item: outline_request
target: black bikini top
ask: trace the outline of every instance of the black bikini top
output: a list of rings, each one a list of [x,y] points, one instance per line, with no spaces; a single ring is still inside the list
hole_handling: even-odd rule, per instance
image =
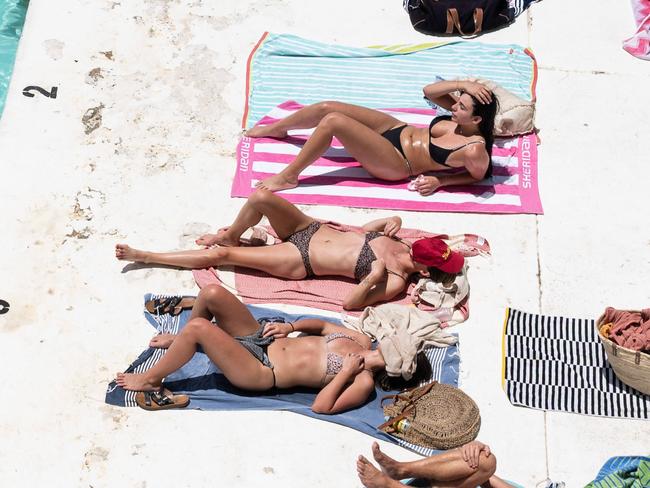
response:
[[[473,141],[454,148],[444,148],[436,145],[429,139],[429,154],[433,161],[443,166],[450,167],[446,162],[449,156],[454,152],[472,144],[480,143],[485,144],[485,141]],[[430,134],[432,127],[442,120],[451,120],[451,116],[438,116],[433,118],[429,126],[429,134]],[[490,157],[488,168],[484,176],[486,178],[492,176],[492,162]]]

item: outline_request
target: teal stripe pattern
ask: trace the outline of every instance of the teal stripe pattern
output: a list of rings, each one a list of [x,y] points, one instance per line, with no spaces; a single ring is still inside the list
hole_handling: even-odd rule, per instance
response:
[[[13,70],[18,43],[21,35],[29,0],[0,0],[0,116],[2,114],[9,84]]]
[[[533,95],[531,91],[534,74],[534,61],[521,46],[514,44],[492,44],[458,41],[405,53],[391,51],[387,48],[357,48],[326,44],[291,35],[269,34],[255,54],[251,62],[249,104],[249,113],[244,125],[251,127],[274,107],[288,100],[294,100],[304,105],[326,100],[334,100],[361,105],[372,108],[427,108],[421,89],[437,77],[447,79],[474,77],[490,79],[524,99],[531,100]]]

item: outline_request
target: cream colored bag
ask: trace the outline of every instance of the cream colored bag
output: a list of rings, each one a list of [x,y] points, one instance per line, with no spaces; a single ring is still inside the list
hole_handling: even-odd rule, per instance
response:
[[[494,136],[511,136],[529,133],[535,130],[534,122],[535,112],[535,102],[527,101],[515,95],[499,85],[490,80],[482,79],[468,79],[480,83],[487,87],[497,97],[499,104],[499,108],[495,120]]]

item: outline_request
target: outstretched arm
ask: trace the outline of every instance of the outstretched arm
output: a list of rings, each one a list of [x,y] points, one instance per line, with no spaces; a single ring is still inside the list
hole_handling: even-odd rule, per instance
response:
[[[336,375],[329,384],[324,387],[316,397],[311,407],[313,413],[329,414],[333,414],[353,408],[362,404],[367,399],[374,387],[374,383],[371,374],[363,374],[364,360],[359,354],[350,353],[345,357],[342,368]]]
[[[292,323],[273,322],[266,325],[263,334],[264,337],[272,336],[277,339],[288,336],[291,332],[301,332],[312,335],[319,335],[323,336],[337,332],[341,332],[356,339],[358,343],[367,348],[370,348],[371,339],[366,335],[350,328],[342,326],[320,319],[313,319],[302,319]]]
[[[390,237],[394,236],[401,228],[402,222],[401,218],[398,216],[392,216],[392,217],[377,219],[367,223],[362,227],[364,231],[369,232],[371,231],[384,232],[384,234]]]

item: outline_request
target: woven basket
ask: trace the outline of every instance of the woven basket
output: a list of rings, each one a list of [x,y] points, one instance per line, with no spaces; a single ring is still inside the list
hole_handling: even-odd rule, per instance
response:
[[[449,385],[433,382],[426,385],[407,390],[397,395],[386,397],[381,401],[392,398],[394,402],[384,406],[384,415],[389,419],[378,429],[414,444],[428,448],[441,449],[451,449],[467,443],[475,439],[480,427],[480,415],[476,403],[462,391]],[[404,418],[411,423],[405,431],[400,431],[398,425]]]
[[[636,351],[620,346],[613,342],[608,338],[600,334],[600,328],[603,324],[604,313],[596,322],[596,332],[605,350],[608,361],[618,378],[627,385],[645,394],[650,395],[650,355],[642,352]]]

